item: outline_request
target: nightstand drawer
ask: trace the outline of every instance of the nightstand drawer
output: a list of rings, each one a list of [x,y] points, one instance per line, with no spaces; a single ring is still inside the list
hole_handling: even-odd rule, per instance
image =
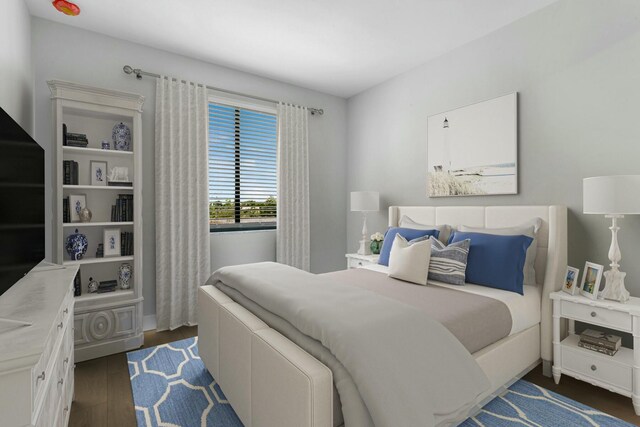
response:
[[[349,258],[348,261],[348,268],[357,268],[361,267],[365,265],[367,265],[371,264],[367,261],[359,259],[351,258]]]
[[[614,329],[628,332],[632,332],[632,319],[630,314],[618,311],[575,303],[568,301],[561,301],[561,316]]]
[[[569,370],[576,374],[585,377],[577,379],[584,379],[589,378],[607,384],[614,386],[628,393],[632,392],[632,367],[617,362],[612,359],[608,360],[603,356],[594,355],[590,354],[585,350],[563,346],[562,351],[562,368]]]

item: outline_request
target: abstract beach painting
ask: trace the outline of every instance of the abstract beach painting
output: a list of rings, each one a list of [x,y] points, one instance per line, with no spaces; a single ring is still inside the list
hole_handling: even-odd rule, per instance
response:
[[[517,194],[517,92],[428,117],[427,178],[427,196],[432,197]]]

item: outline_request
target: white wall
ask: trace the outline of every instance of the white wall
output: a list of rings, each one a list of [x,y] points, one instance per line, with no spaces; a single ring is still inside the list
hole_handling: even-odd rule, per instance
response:
[[[325,116],[309,118],[310,138],[311,270],[317,273],[344,268],[346,218],[344,214],[346,210],[346,100],[339,98],[155,49],[40,19],[35,17],[32,22],[35,78],[35,96],[36,138],[48,149],[52,143],[51,106],[46,81],[53,78],[143,94],[146,98],[143,116],[143,164],[144,276],[144,314],[149,315],[155,313],[155,228],[154,145],[155,81],[151,77],[139,81],[122,73],[122,66],[127,64],[147,70],[175,76],[235,91],[325,109]],[[231,233],[211,236],[213,266],[275,259],[275,232]]]
[[[2,6],[2,11],[0,15],[0,39],[2,43],[0,50],[0,106],[29,133],[33,135],[33,76],[31,62],[31,20],[27,6],[23,0],[4,0]]]
[[[608,265],[609,224],[603,217],[582,214],[582,178],[595,175],[640,174],[640,2],[629,0],[562,0],[510,25],[349,99],[348,104],[348,190],[380,190],[384,205],[469,205],[566,204],[569,208],[569,263],[582,270],[586,259]],[[426,196],[427,116],[509,93],[519,91],[519,195],[505,196],[431,199]],[[628,272],[628,287],[634,296],[640,296],[640,263],[636,262],[636,255],[640,250],[640,217],[629,217],[621,221],[622,268]],[[356,248],[361,222],[359,215],[350,214],[347,239],[350,249]],[[373,231],[386,229],[387,214],[384,210],[370,217],[369,229]]]

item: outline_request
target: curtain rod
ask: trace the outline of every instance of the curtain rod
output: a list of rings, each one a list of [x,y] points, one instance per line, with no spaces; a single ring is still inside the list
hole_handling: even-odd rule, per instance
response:
[[[242,93],[206,85],[207,89],[213,90],[233,95],[241,96],[263,101],[275,103],[279,103],[280,101],[275,100],[246,94]],[[127,74],[131,74],[135,75],[136,79],[141,80],[143,75],[152,77],[160,79],[161,75],[154,73],[144,71],[138,68],[133,68],[128,65],[123,66],[123,71]],[[324,110],[316,108],[308,107],[307,109],[312,116],[324,114]],[[183,83],[186,83],[185,79],[180,81]]]

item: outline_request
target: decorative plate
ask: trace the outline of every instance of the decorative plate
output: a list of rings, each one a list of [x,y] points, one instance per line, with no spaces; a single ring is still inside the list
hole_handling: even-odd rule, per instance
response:
[[[114,145],[114,150],[126,151],[130,151],[131,141],[131,132],[128,126],[124,123],[120,122],[113,127],[112,133],[112,137]]]

